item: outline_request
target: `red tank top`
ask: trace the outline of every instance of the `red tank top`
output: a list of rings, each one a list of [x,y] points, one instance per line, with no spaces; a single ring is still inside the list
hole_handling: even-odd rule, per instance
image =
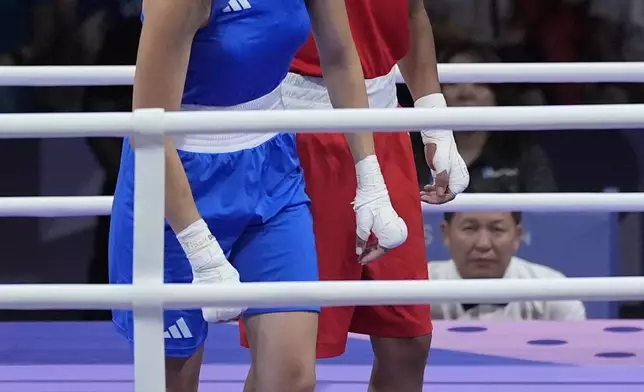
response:
[[[409,48],[410,38],[408,16],[408,0],[345,0],[350,24],[353,36],[362,65],[365,79],[371,79],[388,74],[396,63],[405,56]],[[291,71],[301,75],[318,77],[322,76],[319,57],[313,38],[310,35],[307,41],[297,54],[291,66]]]

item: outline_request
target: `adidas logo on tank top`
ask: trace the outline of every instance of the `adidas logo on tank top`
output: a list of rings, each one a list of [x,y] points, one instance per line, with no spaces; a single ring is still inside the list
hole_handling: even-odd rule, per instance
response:
[[[227,6],[221,11],[224,13],[236,12],[251,9],[252,7],[248,0],[230,0]]]

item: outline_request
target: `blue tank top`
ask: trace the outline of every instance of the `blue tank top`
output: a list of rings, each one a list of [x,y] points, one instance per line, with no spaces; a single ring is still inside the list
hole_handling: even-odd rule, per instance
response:
[[[218,106],[230,106],[254,100],[267,94],[276,88],[285,77],[296,53],[309,36],[311,24],[304,0],[211,0],[211,14],[208,24],[199,30],[194,37],[184,90],[182,104],[187,105]]]

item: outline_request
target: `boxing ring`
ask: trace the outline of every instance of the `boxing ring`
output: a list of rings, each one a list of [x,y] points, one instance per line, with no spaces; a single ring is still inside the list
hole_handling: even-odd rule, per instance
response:
[[[331,113],[312,110],[237,113],[227,112],[165,112],[159,109],[138,110],[132,113],[78,113],[0,114],[0,138],[23,138],[136,136],[134,284],[129,286],[91,285],[0,285],[0,309],[93,309],[134,308],[135,317],[134,363],[127,343],[106,323],[0,323],[0,390],[16,392],[130,391],[143,392],[164,391],[162,308],[221,306],[361,305],[442,302],[549,300],[623,301],[644,299],[644,277],[573,278],[569,279],[383,282],[247,283],[242,288],[164,285],[162,252],[164,200],[164,136],[184,133],[293,131],[322,132],[340,129],[353,132],[368,129],[397,131],[429,128],[462,130],[641,129],[644,125],[644,105],[594,105],[588,106],[336,110]],[[426,376],[426,390],[442,392],[463,391],[538,391],[545,386],[556,392],[579,390],[607,392],[618,387],[621,392],[640,391],[644,386],[644,321],[601,320],[578,323],[530,322],[487,323],[479,322],[436,322],[433,348]],[[644,82],[644,63],[567,64],[442,64],[439,69],[443,83],[475,83]],[[461,195],[447,206],[423,206],[428,211],[505,211],[510,210],[564,212],[601,211],[605,212],[644,211],[643,194],[592,194]],[[132,83],[133,67],[0,67],[0,85],[30,86],[125,85]],[[213,325],[206,347],[206,364],[202,373],[201,391],[241,391],[248,363],[247,353],[237,346],[235,325]],[[0,199],[0,216],[26,217],[109,215],[111,197],[24,197]],[[370,352],[365,337],[352,336],[346,356],[320,362],[318,369],[319,389],[328,392],[364,389],[369,378]]]

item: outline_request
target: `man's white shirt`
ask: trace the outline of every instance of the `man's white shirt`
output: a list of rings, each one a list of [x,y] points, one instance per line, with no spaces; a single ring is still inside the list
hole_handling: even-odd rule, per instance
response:
[[[511,302],[507,304],[484,304],[473,306],[474,304],[463,306],[463,304],[432,304],[432,319],[437,320],[530,320],[546,320],[561,321],[586,320],[585,306],[579,301],[529,301],[527,302]],[[514,279],[546,279],[567,278],[563,274],[549,267],[530,262],[513,256],[503,278]],[[452,259],[445,261],[433,261],[428,264],[430,280],[439,280],[462,279]]]

